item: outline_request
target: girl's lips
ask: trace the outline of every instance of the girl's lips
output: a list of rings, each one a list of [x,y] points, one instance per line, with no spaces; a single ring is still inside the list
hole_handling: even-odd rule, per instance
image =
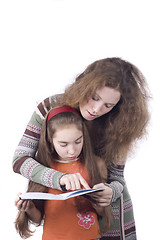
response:
[[[74,160],[78,157],[75,156],[73,157],[69,157],[69,160]]]

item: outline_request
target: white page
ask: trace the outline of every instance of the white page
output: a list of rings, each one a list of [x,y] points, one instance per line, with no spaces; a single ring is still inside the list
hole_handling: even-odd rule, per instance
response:
[[[70,192],[59,194],[55,194],[57,195],[48,193],[34,192],[29,192],[25,193],[20,196],[21,199],[33,199],[50,200],[65,200],[69,198],[78,196],[91,193],[104,190],[104,188],[99,188],[95,189],[81,190]]]

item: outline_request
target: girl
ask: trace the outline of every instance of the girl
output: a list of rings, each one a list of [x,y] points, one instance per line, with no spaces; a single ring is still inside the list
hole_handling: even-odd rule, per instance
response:
[[[77,77],[75,82],[68,87],[64,94],[48,98],[39,104],[31,119],[23,136],[15,152],[13,163],[13,168],[15,172],[21,174],[25,177],[46,186],[57,189],[62,189],[58,180],[64,178],[63,174],[58,171],[46,167],[41,165],[34,159],[39,140],[41,127],[44,117],[50,108],[57,102],[75,107],[81,114],[86,121],[91,138],[95,154],[105,160],[108,171],[108,181],[105,185],[101,183],[93,187],[104,187],[105,190],[94,195],[96,201],[99,206],[105,206],[112,205],[114,220],[111,230],[104,234],[103,239],[136,239],[136,235],[132,204],[125,181],[123,174],[125,164],[128,154],[132,147],[134,142],[141,138],[146,132],[149,116],[147,101],[149,98],[147,84],[143,75],[136,66],[119,58],[106,58],[94,62],[87,67],[84,72]]]
[[[107,180],[107,173],[104,162],[99,158],[95,157],[92,153],[92,151],[87,130],[78,112],[73,108],[66,106],[62,106],[51,110],[44,121],[36,159],[40,163],[47,167],[51,167],[56,170],[62,172],[64,177],[60,179],[60,184],[68,190],[72,190],[84,188],[89,188],[98,183]],[[31,232],[29,228],[29,221],[40,224],[44,214],[43,238],[44,240],[65,239],[69,240],[73,239],[88,240],[98,238],[100,237],[100,231],[96,211],[105,217],[106,223],[106,227],[110,227],[111,216],[108,208],[98,207],[83,197],[76,197],[63,201],[46,201],[44,206],[44,201],[24,201],[17,198],[16,203],[17,206],[20,211],[15,224],[17,230],[21,236],[26,238],[30,236]],[[28,187],[28,191],[38,191],[47,192],[60,195],[61,191],[50,188],[48,188],[30,181]]]

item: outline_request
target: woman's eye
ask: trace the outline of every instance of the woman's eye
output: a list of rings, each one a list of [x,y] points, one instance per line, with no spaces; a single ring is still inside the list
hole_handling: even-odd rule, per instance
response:
[[[94,96],[93,95],[92,100],[97,101],[100,99],[96,96]]]
[[[82,143],[80,142],[82,141],[78,141],[74,143],[79,144]]]
[[[110,108],[112,107],[106,104],[105,106],[106,108]]]
[[[105,107],[108,108],[113,108],[115,106],[111,105],[105,104]]]

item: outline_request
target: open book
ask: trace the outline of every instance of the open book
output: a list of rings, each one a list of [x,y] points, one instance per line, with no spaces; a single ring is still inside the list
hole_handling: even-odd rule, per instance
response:
[[[74,197],[82,195],[90,194],[91,193],[101,191],[105,189],[106,188],[99,188],[95,189],[87,189],[74,191],[60,194],[55,194],[57,195],[48,193],[34,192],[28,192],[21,195],[20,196],[21,199],[30,199],[34,200],[32,199],[49,200],[64,200]]]

